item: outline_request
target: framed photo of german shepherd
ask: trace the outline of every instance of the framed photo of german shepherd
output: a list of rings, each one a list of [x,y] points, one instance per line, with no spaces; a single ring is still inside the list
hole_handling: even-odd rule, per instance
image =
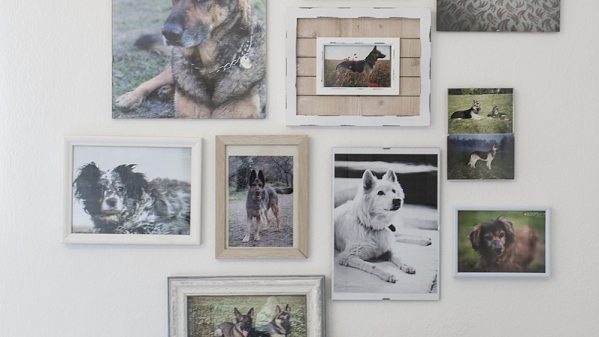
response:
[[[439,300],[439,180],[440,150],[433,148],[333,148],[333,265],[332,300]]]
[[[316,95],[399,95],[399,69],[400,39],[382,38],[317,38],[317,52]]]
[[[216,172],[217,181],[216,194],[217,211],[216,236],[216,258],[307,258],[307,136],[216,136],[217,167]]]
[[[226,337],[325,337],[325,291],[324,276],[230,276],[226,277],[168,277],[169,309],[169,337],[203,337],[207,336]]]
[[[171,1],[155,0],[140,1],[130,0],[113,0],[113,13],[112,112],[113,118],[232,118],[236,119],[255,118],[264,118],[266,111],[266,0],[175,0]]]
[[[458,207],[454,207],[454,277],[550,277],[550,207],[510,208]]]

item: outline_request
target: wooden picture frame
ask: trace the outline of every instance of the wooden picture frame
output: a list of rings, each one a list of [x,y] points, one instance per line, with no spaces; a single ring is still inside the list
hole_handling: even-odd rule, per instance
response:
[[[168,277],[169,316],[169,337],[180,337],[210,336],[224,321],[235,322],[234,310],[238,308],[242,315],[253,313],[253,321],[250,328],[260,331],[259,326],[265,322],[272,319],[277,306],[289,313],[291,329],[284,336],[325,337],[325,276],[225,276],[223,277]],[[290,299],[296,303],[289,306]],[[259,322],[262,316],[263,322]]]
[[[245,136],[217,135],[216,143],[216,258],[279,258],[299,259],[308,257],[308,137],[303,135],[263,135]],[[250,185],[253,181],[260,185]],[[265,225],[259,226],[264,219]]]
[[[547,207],[467,207],[459,206],[454,208],[454,224],[453,275],[457,278],[542,278],[551,276],[550,256],[552,244],[550,227],[551,217],[551,209]],[[473,241],[473,235],[479,234],[479,238],[486,234],[484,227],[493,228],[497,233],[505,232],[502,224],[506,222],[511,225],[515,239],[506,245],[502,237],[492,235],[488,238],[482,237],[482,241]],[[487,240],[490,247],[494,247],[496,239],[497,249],[503,249],[498,256],[487,255],[485,244]],[[522,248],[531,246],[534,241],[534,249]],[[518,253],[513,255],[517,247]],[[503,217],[502,222],[498,217]]]
[[[64,190],[63,243],[128,244],[155,244],[200,245],[201,197],[201,138],[131,137],[84,137],[70,136],[64,138]]]
[[[431,84],[430,77],[431,43],[431,13],[429,8],[287,8],[287,47],[286,124],[290,126],[310,125],[315,126],[430,126],[430,102]],[[317,53],[317,40],[319,38],[400,38],[400,87],[399,96],[328,96],[316,95]]]

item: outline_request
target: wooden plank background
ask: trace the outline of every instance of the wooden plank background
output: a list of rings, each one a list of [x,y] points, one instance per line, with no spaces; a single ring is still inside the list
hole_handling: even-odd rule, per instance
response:
[[[388,18],[379,19],[369,18],[300,18],[297,22],[297,115],[336,116],[418,116],[420,112],[420,19]],[[316,37],[396,38],[400,38],[400,96],[316,96]]]

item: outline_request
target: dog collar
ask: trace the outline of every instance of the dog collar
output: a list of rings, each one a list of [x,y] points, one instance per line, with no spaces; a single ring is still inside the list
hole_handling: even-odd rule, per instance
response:
[[[240,67],[244,69],[250,69],[252,65],[249,56],[248,58],[249,51],[253,43],[253,27],[252,32],[249,39],[243,44],[241,50],[237,53],[235,58],[231,61],[221,66],[214,70],[207,73],[208,74],[213,74],[226,71],[239,64]],[[191,63],[192,67],[197,70],[201,70],[203,69],[194,65],[196,64]]]

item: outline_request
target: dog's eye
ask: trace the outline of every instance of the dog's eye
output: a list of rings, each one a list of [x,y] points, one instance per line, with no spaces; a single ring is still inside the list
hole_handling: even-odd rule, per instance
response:
[[[379,195],[385,195],[384,191],[380,191],[376,194]]]
[[[503,232],[501,233],[500,233],[499,237],[501,238],[505,237],[505,233]]]
[[[396,190],[394,189],[392,189],[392,193],[396,193]]]
[[[485,240],[489,241],[493,240],[492,239],[491,235],[486,235],[485,238]]]
[[[119,186],[118,188],[117,186],[117,191],[122,193],[123,192],[125,191],[125,188],[121,186]]]

